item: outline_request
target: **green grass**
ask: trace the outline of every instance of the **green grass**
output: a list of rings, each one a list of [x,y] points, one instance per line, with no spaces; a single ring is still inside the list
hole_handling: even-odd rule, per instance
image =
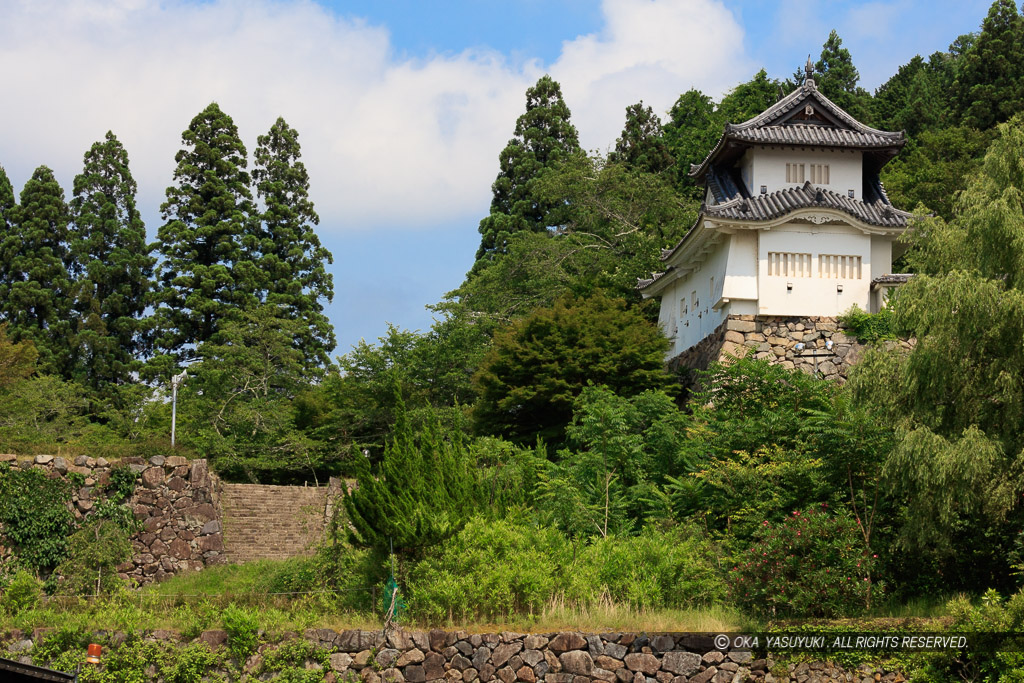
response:
[[[16,628],[24,631],[39,627],[79,626],[86,630],[136,631],[162,629],[177,631],[192,639],[203,630],[223,628],[221,613],[230,603],[255,610],[260,628],[269,633],[300,632],[308,628],[350,628],[379,629],[382,622],[376,615],[344,608],[337,596],[325,591],[293,595],[275,594],[272,588],[282,578],[309,560],[295,557],[286,561],[261,561],[238,565],[216,565],[199,572],[185,572],[158,584],[96,600],[57,597],[46,599],[42,605],[15,616],[0,611],[0,631]],[[588,632],[617,631],[679,632],[758,631],[767,626],[726,605],[714,605],[701,609],[669,609],[639,610],[607,600],[596,605],[580,606],[555,598],[535,614],[510,616],[497,622],[483,620],[433,623],[412,620],[405,625],[409,628],[424,629],[437,627],[483,632],[545,632],[569,630]],[[848,620],[812,620],[816,624],[853,624],[881,628],[896,622],[937,628],[948,616],[945,599],[921,599],[909,602],[880,604],[864,617]],[[808,623],[805,619],[785,623]]]

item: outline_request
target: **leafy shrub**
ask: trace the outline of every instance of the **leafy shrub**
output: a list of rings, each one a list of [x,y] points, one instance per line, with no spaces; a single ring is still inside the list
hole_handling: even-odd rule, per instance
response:
[[[244,663],[248,656],[255,652],[259,644],[258,629],[259,631],[258,616],[255,610],[238,606],[232,602],[223,610],[222,617],[224,628],[228,635],[227,646],[232,656],[240,663]]]
[[[210,670],[220,663],[220,656],[210,650],[206,643],[193,643],[175,652],[173,658],[163,667],[161,672],[166,683],[198,683],[205,680]]]
[[[28,571],[18,570],[14,575],[4,592],[0,604],[9,614],[16,615],[25,610],[33,608],[38,602],[42,593],[42,586],[40,581]]]
[[[318,648],[305,639],[294,639],[284,643],[279,646],[264,653],[262,662],[258,670],[254,673],[261,678],[271,674],[278,674],[271,680],[282,683],[318,683],[323,680],[323,670],[315,669],[305,669],[306,661],[318,662],[325,670],[329,664],[329,652]]]
[[[68,557],[56,568],[64,583],[64,590],[77,595],[97,595],[110,592],[122,584],[116,568],[132,556],[132,545],[127,533],[116,523],[107,519],[92,518],[68,538]]]
[[[899,338],[895,316],[892,309],[888,307],[881,309],[878,313],[872,314],[866,312],[854,304],[847,312],[838,318],[839,322],[846,326],[861,343],[870,343],[885,340],[894,340]]]
[[[108,500],[115,503],[122,503],[128,500],[134,492],[136,484],[136,474],[126,465],[117,465],[111,468],[108,481],[104,488]]]
[[[751,612],[772,616],[831,617],[857,614],[867,606],[872,590],[871,571],[875,559],[866,549],[856,523],[845,514],[832,514],[823,508],[806,512],[795,511],[782,523],[763,522],[753,544],[739,555],[728,580],[730,593],[737,604]]]
[[[713,562],[711,545],[695,531],[678,527],[665,531],[647,527],[639,537],[602,537],[583,550],[569,572],[572,578],[568,596],[584,604],[594,603],[603,598],[638,609],[669,608],[686,608],[711,604],[725,596],[725,585]]]
[[[965,596],[957,597],[948,603],[947,607],[953,619],[948,631],[978,634],[965,652],[941,652],[930,655],[930,661],[925,671],[933,676],[935,680],[978,680],[999,683],[1021,683],[1024,679],[1024,652],[1020,652],[1020,634],[1024,629],[1024,588],[1006,600],[997,591],[989,589],[982,597],[979,605],[975,605]],[[1008,638],[1004,644],[1001,638]]]
[[[524,521],[511,518],[489,522],[479,516],[471,519],[461,533],[441,545],[437,554],[420,562],[411,570],[408,582],[410,608],[415,616],[428,619],[462,619],[478,617],[499,617],[519,613],[534,613],[546,603],[559,585],[559,570],[569,562],[571,552],[567,541],[556,529],[536,527]]]
[[[73,526],[74,518],[67,505],[71,497],[71,490],[66,482],[58,478],[51,479],[38,469],[13,470],[5,465],[0,465],[0,524],[7,539],[14,549],[20,564],[35,571],[46,571],[52,569],[66,557],[68,535]]]

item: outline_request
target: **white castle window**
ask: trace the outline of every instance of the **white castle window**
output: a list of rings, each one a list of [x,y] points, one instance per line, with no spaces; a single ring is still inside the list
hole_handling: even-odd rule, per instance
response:
[[[786,163],[786,183],[803,183],[805,180],[805,164],[799,163]]]
[[[862,276],[861,271],[862,260],[861,256],[849,255],[834,255],[820,254],[818,260],[818,275],[822,278],[853,279],[861,279]]]
[[[811,253],[773,252],[768,252],[768,276],[807,277],[812,277]]]
[[[815,184],[829,184],[829,164],[811,164],[811,182]]]

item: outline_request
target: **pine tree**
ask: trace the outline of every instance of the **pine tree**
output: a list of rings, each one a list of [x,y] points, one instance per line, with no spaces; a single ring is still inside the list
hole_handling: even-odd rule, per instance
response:
[[[259,270],[263,278],[262,290],[267,304],[277,305],[285,317],[302,322],[302,332],[295,342],[310,364],[323,366],[329,363],[329,353],[336,346],[333,328],[323,311],[322,299],[330,302],[333,298],[332,276],[325,270],[325,262],[333,263],[332,255],[321,244],[314,230],[319,218],[308,195],[309,181],[305,166],[299,159],[301,154],[297,131],[289,127],[282,117],[278,119],[267,134],[258,138],[253,175],[257,196],[265,205],[259,237]]]
[[[130,171],[127,152],[112,132],[107,132],[104,142],[96,142],[84,156],[83,172],[75,178],[71,207],[72,221],[71,250],[74,260],[74,305],[78,326],[75,343],[77,370],[92,387],[130,381],[130,373],[139,357],[145,354],[142,317],[145,310],[155,261],[149,254],[143,222],[135,202],[137,187]]]
[[[49,167],[38,167],[22,190],[19,205],[6,209],[3,214],[10,225],[0,241],[0,316],[9,323],[9,332],[13,341],[30,339],[36,344],[43,370],[68,375],[70,359],[68,340],[71,329],[69,300],[71,284],[68,272],[69,256],[67,245],[69,217],[63,191]],[[10,199],[0,199],[10,205]]]
[[[1024,21],[1019,14],[1014,0],[996,0],[991,6],[976,40],[964,53],[954,87],[957,105],[963,125],[984,130],[1006,120],[1024,108]]]
[[[608,157],[609,162],[622,163],[636,170],[652,173],[660,173],[671,167],[674,161],[665,141],[661,121],[650,106],[644,107],[642,101],[627,107],[625,125],[621,135],[616,142],[615,150]]]
[[[177,354],[194,355],[194,346],[210,339],[218,331],[221,321],[238,308],[249,308],[255,305],[260,278],[254,258],[256,239],[252,232],[253,205],[245,150],[232,119],[213,103],[194,118],[182,135],[184,147],[176,156],[175,184],[166,189],[166,200],[161,207],[162,216],[167,222],[158,231],[158,249],[163,259],[158,269],[159,283],[155,316],[157,328],[156,346]]]
[[[386,447],[378,476],[372,474],[365,459],[358,459],[358,486],[343,499],[351,526],[350,539],[356,546],[373,548],[379,552],[387,552],[391,549],[400,556],[414,556],[424,548],[437,544],[461,530],[476,506],[476,472],[459,431],[443,435],[439,422],[435,419],[415,437],[409,422],[397,380],[393,386],[396,408],[396,420],[392,436]]]
[[[533,184],[542,172],[573,152],[579,150],[577,131],[569,121],[571,114],[562,97],[560,85],[546,74],[526,92],[526,112],[517,119],[514,136],[499,156],[500,172],[492,187],[493,197],[489,216],[481,221],[479,228],[482,237],[472,272],[477,272],[506,251],[509,237],[514,233],[525,230],[540,232],[558,224],[557,215],[558,206],[539,201],[533,191]]]

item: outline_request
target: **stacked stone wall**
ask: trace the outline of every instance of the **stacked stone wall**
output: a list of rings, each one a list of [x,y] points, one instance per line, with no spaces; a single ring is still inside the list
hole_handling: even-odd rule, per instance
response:
[[[210,472],[206,460],[189,460],[179,456],[155,456],[147,460],[135,457],[113,461],[83,456],[72,458],[47,455],[26,457],[0,453],[0,461],[25,469],[34,468],[43,470],[48,476],[68,479],[71,474],[77,475],[70,506],[76,519],[82,521],[90,514],[110,479],[112,468],[119,465],[128,467],[137,476],[135,492],[127,503],[144,528],[131,538],[134,552],[131,560],[118,568],[121,577],[145,584],[185,570],[197,570],[224,560],[218,477]]]
[[[327,670],[314,659],[297,665],[322,672],[324,683],[493,683],[762,683],[839,683],[872,683],[905,681],[904,673],[887,667],[867,665],[847,668],[825,662],[777,663],[770,653],[762,659],[745,650],[724,651],[714,648],[712,636],[696,634],[579,633],[569,632],[536,634],[447,632],[442,630],[405,632],[315,629],[305,632],[304,638],[329,655]],[[0,646],[6,643],[7,656],[29,662],[34,644],[46,637],[44,629],[31,633],[0,634]],[[241,666],[242,676],[252,675],[266,681],[274,673],[264,668],[264,657],[282,644],[265,644]],[[223,631],[205,631],[196,639],[216,649],[223,647],[228,635]],[[145,637],[173,648],[181,643],[176,633],[156,630]],[[113,634],[111,640],[123,642],[122,634]]]
[[[713,361],[726,361],[752,352],[755,359],[766,359],[790,369],[796,368],[829,379],[844,382],[852,365],[859,361],[865,348],[835,317],[794,317],[741,315],[730,316],[708,337],[670,361],[670,368],[706,369]],[[912,342],[904,341],[885,343],[909,349]],[[802,343],[803,349],[796,348]]]

